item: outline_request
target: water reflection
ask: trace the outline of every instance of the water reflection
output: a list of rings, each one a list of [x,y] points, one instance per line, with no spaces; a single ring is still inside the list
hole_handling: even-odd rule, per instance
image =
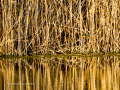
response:
[[[96,57],[86,57],[88,58],[73,56],[67,56],[69,57],[53,58],[44,58],[46,57],[40,58],[30,58],[26,59],[22,58],[16,59],[1,59],[0,62],[0,90],[120,90],[120,62],[120,58],[116,56]]]

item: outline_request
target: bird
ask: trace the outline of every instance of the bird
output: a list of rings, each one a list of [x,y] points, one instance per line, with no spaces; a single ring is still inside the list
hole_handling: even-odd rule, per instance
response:
[[[89,36],[89,34],[87,33],[83,33],[82,38],[85,37]]]

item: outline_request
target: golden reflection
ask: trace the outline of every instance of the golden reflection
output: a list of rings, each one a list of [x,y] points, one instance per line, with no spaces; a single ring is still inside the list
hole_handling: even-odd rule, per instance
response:
[[[86,57],[88,58],[73,56],[67,56],[69,57],[57,58],[33,58],[23,59],[25,58],[13,59],[1,59],[0,62],[0,90],[120,90],[120,64],[119,57],[112,56],[100,57]]]

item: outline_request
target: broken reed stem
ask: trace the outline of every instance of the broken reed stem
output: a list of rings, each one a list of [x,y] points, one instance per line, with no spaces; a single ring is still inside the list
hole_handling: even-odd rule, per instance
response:
[[[1,1],[2,9],[2,19],[1,21],[3,30],[1,30],[2,36],[2,41],[0,42],[0,46],[2,46],[2,53],[8,55],[17,55],[15,54],[22,55],[27,55],[31,53],[49,53],[52,49],[53,53],[57,51],[66,53],[68,50],[73,53],[75,52],[79,53],[82,52],[86,53],[91,52],[119,52],[120,50],[120,43],[119,45],[120,37],[120,24],[119,26],[120,7],[119,9],[120,1],[118,0],[111,0],[107,1],[101,0],[81,0],[83,1],[75,0],[77,1],[72,0],[62,1],[64,0],[59,1],[55,0],[54,1],[50,0],[40,0],[42,1],[36,0],[32,1],[28,0],[24,0],[24,3],[20,0],[16,1],[10,0],[3,0]],[[82,38],[82,33],[89,33],[89,37]]]

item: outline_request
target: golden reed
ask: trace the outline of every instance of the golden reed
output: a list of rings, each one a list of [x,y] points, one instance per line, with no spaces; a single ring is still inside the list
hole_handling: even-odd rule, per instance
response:
[[[116,52],[116,53],[120,52],[120,19],[119,20],[120,14],[120,0],[66,0],[32,0],[34,1],[28,0],[0,0],[1,1],[0,10],[0,22],[1,26],[0,31],[0,52],[1,54],[10,55],[14,55],[18,54],[19,55],[38,54],[53,53],[51,54],[62,53],[87,53],[112,52]],[[83,37],[81,36],[85,33],[89,34],[89,36],[81,38]]]

